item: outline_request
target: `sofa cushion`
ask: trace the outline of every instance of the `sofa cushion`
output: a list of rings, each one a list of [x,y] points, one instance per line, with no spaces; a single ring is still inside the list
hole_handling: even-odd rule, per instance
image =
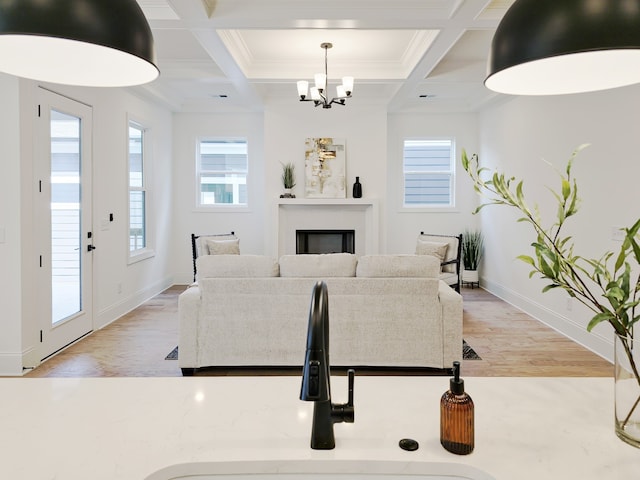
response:
[[[240,255],[239,244],[239,239],[213,239],[209,238],[205,240],[210,255]]]
[[[280,259],[280,275],[283,277],[315,277],[319,278],[334,277],[354,277],[356,274],[357,257],[353,254],[345,253],[336,253],[334,254],[312,254],[290,255],[283,255]]]
[[[198,279],[210,277],[217,278],[241,278],[254,277],[258,278],[267,277],[275,277],[279,276],[279,267],[274,258],[268,256],[256,255],[238,255],[234,254],[226,255],[205,255],[197,259],[197,275]]]
[[[429,255],[366,255],[359,258],[358,262],[356,275],[359,277],[384,277],[388,278],[397,277],[416,277],[437,278],[440,272],[440,261],[435,256]]]

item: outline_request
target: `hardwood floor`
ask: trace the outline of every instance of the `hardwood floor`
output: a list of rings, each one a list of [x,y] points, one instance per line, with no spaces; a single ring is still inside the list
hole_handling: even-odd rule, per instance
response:
[[[464,300],[464,338],[482,359],[463,361],[462,376],[613,376],[613,368],[611,364],[482,289],[463,288],[462,292]],[[25,377],[112,377],[181,376],[176,360],[165,360],[166,355],[178,344],[177,296],[184,290],[185,286],[174,286],[106,327],[82,339],[27,373]]]
[[[463,336],[483,360],[464,361],[462,368],[466,376],[563,376],[572,377],[589,376],[593,377],[613,376],[613,365],[580,345],[507,303],[481,289],[465,289],[461,290],[464,298],[464,313]]]

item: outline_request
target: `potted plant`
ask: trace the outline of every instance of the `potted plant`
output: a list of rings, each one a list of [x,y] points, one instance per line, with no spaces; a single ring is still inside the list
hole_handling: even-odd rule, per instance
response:
[[[632,445],[640,448],[640,342],[634,338],[634,328],[640,317],[640,275],[640,245],[639,240],[640,218],[631,227],[623,229],[624,239],[617,253],[607,251],[599,258],[595,259],[579,256],[574,251],[574,245],[571,236],[563,236],[563,228],[566,222],[579,211],[579,201],[577,183],[571,172],[574,159],[583,146],[574,151],[564,171],[560,171],[560,189],[551,191],[557,203],[557,213],[554,222],[548,227],[544,226],[537,207],[531,207],[525,199],[523,183],[496,171],[485,180],[487,169],[479,167],[477,154],[469,158],[463,149],[462,156],[462,165],[473,181],[476,191],[488,197],[488,202],[479,206],[475,212],[488,205],[508,205],[523,214],[519,221],[529,223],[537,236],[532,244],[534,255],[520,255],[518,258],[533,267],[529,277],[536,275],[548,281],[542,292],[560,288],[589,309],[594,314],[587,327],[589,331],[602,322],[608,322],[614,332],[615,390],[615,431],[619,438]]]
[[[483,251],[483,237],[481,232],[477,230],[464,230],[462,242],[462,250],[463,270],[462,281],[468,283],[474,284],[479,282],[479,276],[478,271],[479,267],[479,263],[482,257]]]
[[[285,192],[280,198],[295,198],[295,196],[291,193],[296,184],[295,179],[295,165],[291,162],[285,164],[281,164],[283,169],[282,174],[282,179],[283,185]]]

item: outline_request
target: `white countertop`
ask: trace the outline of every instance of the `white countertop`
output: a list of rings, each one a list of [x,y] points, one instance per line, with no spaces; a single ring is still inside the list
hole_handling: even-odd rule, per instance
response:
[[[465,385],[475,404],[475,451],[466,457],[447,453],[439,444],[439,398],[448,387],[448,377],[355,377],[355,424],[335,424],[336,449],[318,452],[309,448],[313,404],[299,401],[300,377],[87,378],[0,379],[1,470],[3,479],[141,480],[166,467],[197,461],[210,468],[213,462],[280,461],[324,462],[338,460],[451,463],[476,467],[498,480],[555,479],[631,479],[640,476],[640,451],[615,437],[613,422],[613,380],[609,378],[465,378]],[[346,402],[346,376],[333,376],[332,389],[334,403]],[[419,450],[409,453],[398,448],[398,441],[406,436],[420,442]]]

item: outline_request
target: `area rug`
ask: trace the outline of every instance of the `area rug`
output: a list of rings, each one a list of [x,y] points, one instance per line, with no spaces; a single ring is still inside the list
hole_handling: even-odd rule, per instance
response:
[[[481,360],[481,357],[477,354],[473,348],[469,346],[465,340],[463,338],[463,359],[466,360]],[[177,356],[177,352],[176,350],[176,354]]]
[[[165,358],[165,360],[178,360],[178,346],[176,346]]]
[[[481,357],[475,352],[473,348],[469,346],[463,338],[463,360],[481,360]],[[178,345],[165,357],[165,360],[178,360]]]

